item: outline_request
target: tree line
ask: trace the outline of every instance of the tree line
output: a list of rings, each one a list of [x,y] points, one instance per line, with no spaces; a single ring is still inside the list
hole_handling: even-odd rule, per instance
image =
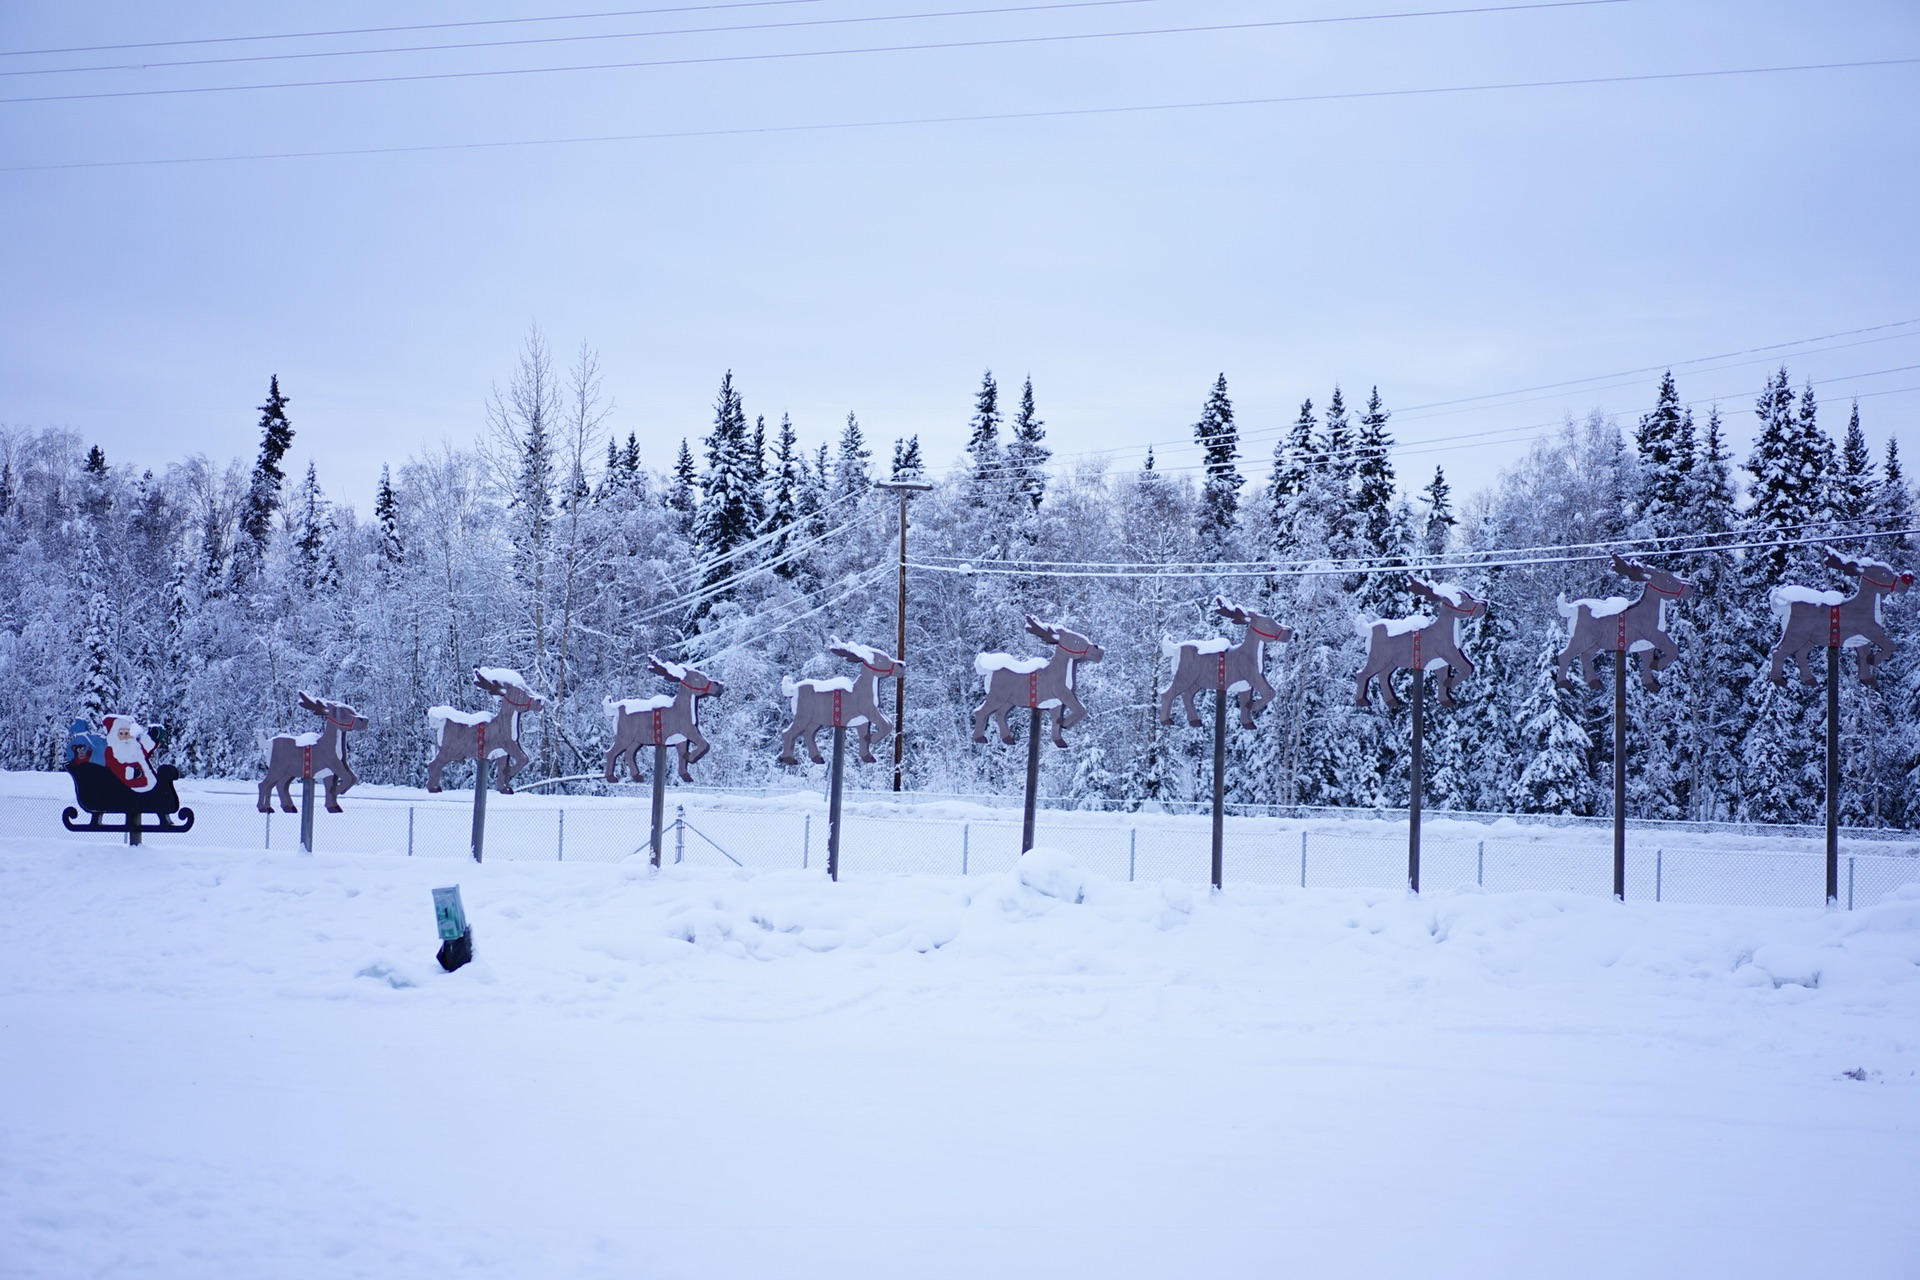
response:
[[[56,768],[71,718],[120,711],[169,727],[172,757],[188,776],[254,776],[268,736],[300,725],[294,695],[303,689],[354,703],[373,723],[353,744],[355,769],[367,781],[420,784],[431,749],[424,712],[431,704],[478,705],[473,666],[516,666],[550,698],[523,738],[542,777],[597,772],[611,733],[602,701],[651,691],[647,654],[696,663],[729,687],[702,711],[716,749],[701,766],[706,781],[747,786],[816,781],[774,763],[783,677],[839,674],[823,649],[834,637],[892,647],[896,500],[875,479],[927,478],[934,488],[911,499],[907,785],[935,792],[1009,792],[1018,786],[1024,748],[970,744],[965,721],[980,694],[975,652],[1023,649],[1022,614],[1058,619],[1099,640],[1108,658],[1081,671],[1080,695],[1094,714],[1045,765],[1045,792],[1089,804],[1142,806],[1203,796],[1209,731],[1156,725],[1151,712],[1165,673],[1159,640],[1215,633],[1214,594],[1246,599],[1295,629],[1295,641],[1268,649],[1280,700],[1253,732],[1232,735],[1228,799],[1249,804],[1380,807],[1406,804],[1406,715],[1353,705],[1365,621],[1412,612],[1406,571],[1460,582],[1492,605],[1462,636],[1477,669],[1454,711],[1428,718],[1429,804],[1465,810],[1589,814],[1604,810],[1611,772],[1608,693],[1555,687],[1551,661],[1566,637],[1555,598],[1619,593],[1605,550],[1633,548],[1698,585],[1669,623],[1682,655],[1656,694],[1632,689],[1628,802],[1635,817],[1794,822],[1821,812],[1821,695],[1763,678],[1776,624],[1768,591],[1784,580],[1839,587],[1816,545],[1897,561],[1908,555],[1913,500],[1894,442],[1870,449],[1856,404],[1837,434],[1782,367],[1756,396],[1756,444],[1736,463],[1718,406],[1696,416],[1669,373],[1630,426],[1593,413],[1539,439],[1486,490],[1457,503],[1439,466],[1413,493],[1394,468],[1391,416],[1376,388],[1356,407],[1337,386],[1321,405],[1307,400],[1259,461],[1245,452],[1224,373],[1199,401],[1196,469],[1053,462],[1030,378],[1006,404],[991,372],[974,393],[965,456],[933,476],[916,437],[897,438],[883,463],[854,413],[809,448],[788,415],[752,414],[729,372],[702,432],[674,441],[620,431],[591,348],[560,368],[535,330],[467,448],[446,445],[383,470],[367,517],[326,495],[314,466],[288,477],[295,402],[270,380],[252,463],[190,457],[137,473],[60,429],[0,431],[0,664],[15,695],[0,712],[0,766]],[[1845,689],[1846,821],[1904,827],[1920,821],[1920,633],[1883,668],[1880,687]],[[1886,624],[1909,635],[1917,601],[1896,596]]]

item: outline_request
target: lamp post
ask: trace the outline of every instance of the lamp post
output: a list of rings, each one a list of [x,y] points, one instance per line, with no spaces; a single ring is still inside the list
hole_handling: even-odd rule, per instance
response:
[[[899,500],[899,531],[897,585],[897,619],[895,657],[904,660],[906,653],[905,609],[906,605],[906,568],[907,502],[912,493],[931,491],[934,486],[928,482],[905,480],[874,482],[873,488],[895,492]],[[892,789],[896,792],[903,791],[904,723],[904,681],[896,681]]]

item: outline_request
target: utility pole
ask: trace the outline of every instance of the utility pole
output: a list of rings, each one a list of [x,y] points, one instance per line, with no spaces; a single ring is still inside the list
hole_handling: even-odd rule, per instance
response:
[[[898,480],[873,483],[872,488],[896,492],[899,500],[899,530],[897,588],[897,617],[895,658],[904,662],[906,645],[906,555],[908,518],[907,511],[908,498],[914,493],[931,491],[934,486],[929,482]],[[896,694],[894,724],[892,789],[897,792],[903,791],[904,723],[904,678],[894,681]]]

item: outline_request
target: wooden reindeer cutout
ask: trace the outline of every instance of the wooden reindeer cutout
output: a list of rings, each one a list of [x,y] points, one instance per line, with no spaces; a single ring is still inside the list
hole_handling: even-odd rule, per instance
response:
[[[974,668],[985,680],[985,699],[973,710],[973,742],[987,742],[987,727],[997,716],[1003,744],[1016,740],[1007,715],[1014,708],[1053,709],[1051,741],[1064,748],[1063,730],[1082,721],[1088,713],[1075,691],[1077,665],[1102,661],[1105,651],[1081,633],[1025,615],[1026,631],[1054,648],[1047,658],[1016,658],[1003,653],[978,654]]]
[[[462,759],[501,759],[496,785],[500,794],[512,794],[511,776],[530,761],[519,741],[520,716],[542,711],[545,700],[530,689],[518,672],[503,668],[475,668],[474,685],[500,700],[491,713],[467,712],[448,706],[431,706],[426,714],[438,742],[438,753],[427,765],[428,792],[439,793],[443,766],[450,761]]]
[[[648,657],[647,671],[674,682],[673,692],[652,697],[604,701],[608,715],[616,721],[614,741],[605,758],[605,781],[616,782],[616,763],[624,757],[630,778],[638,782],[641,778],[637,752],[641,746],[665,745],[678,747],[678,774],[682,781],[692,782],[688,766],[704,757],[711,745],[700,731],[697,713],[700,699],[724,693],[724,684],[693,668]]]
[[[1896,645],[1880,621],[1881,600],[1887,595],[1906,591],[1914,583],[1914,575],[1870,558],[1849,559],[1827,552],[1825,564],[1858,580],[1852,595],[1785,584],[1771,591],[1771,604],[1782,625],[1782,635],[1771,652],[1769,679],[1778,686],[1786,683],[1784,664],[1790,657],[1798,667],[1802,683],[1815,685],[1813,653],[1826,648],[1858,648],[1858,679],[1869,687],[1877,683],[1877,667]]]
[[[1253,716],[1274,700],[1277,692],[1264,675],[1264,644],[1292,640],[1293,632],[1266,614],[1244,608],[1222,595],[1215,595],[1214,606],[1216,615],[1247,628],[1237,643],[1221,637],[1182,641],[1161,640],[1162,653],[1173,660],[1171,683],[1159,698],[1159,723],[1171,725],[1176,701],[1183,706],[1189,726],[1199,726],[1202,722],[1193,702],[1196,694],[1207,689],[1233,695],[1242,728],[1254,728]]]
[[[880,650],[863,645],[835,641],[828,652],[860,665],[856,675],[798,681],[783,677],[782,692],[790,701],[792,717],[783,733],[780,763],[796,765],[795,742],[804,740],[811,761],[824,764],[815,736],[819,729],[830,727],[858,728],[861,758],[868,763],[874,763],[873,742],[892,733],[894,727],[879,709],[876,685],[881,678],[902,676],[905,664]]]
[[[1392,677],[1399,669],[1441,670],[1438,693],[1442,705],[1453,706],[1452,690],[1459,680],[1470,676],[1476,668],[1459,648],[1459,622],[1484,615],[1487,602],[1472,597],[1464,588],[1451,584],[1432,585],[1411,577],[1408,583],[1415,594],[1439,607],[1438,617],[1420,616],[1363,623],[1363,634],[1369,635],[1369,648],[1364,667],[1357,673],[1356,705],[1363,708],[1369,705],[1369,686],[1378,676],[1382,697],[1390,710],[1402,705],[1392,687]]]
[[[1668,571],[1613,555],[1610,568],[1619,576],[1644,584],[1639,595],[1629,602],[1626,598],[1558,600],[1559,615],[1570,620],[1569,642],[1557,657],[1556,682],[1561,688],[1571,688],[1569,670],[1576,665],[1584,665],[1586,685],[1591,688],[1600,688],[1601,678],[1594,659],[1603,649],[1621,654],[1650,650],[1654,656],[1640,665],[1640,681],[1647,690],[1658,689],[1657,673],[1671,665],[1678,657],[1678,647],[1665,632],[1667,606],[1693,594],[1692,584]]]
[[[291,782],[309,777],[325,779],[325,808],[331,813],[342,813],[338,798],[359,781],[347,764],[346,733],[367,729],[369,721],[346,703],[319,699],[302,691],[298,696],[300,708],[322,716],[325,723],[321,731],[296,735],[282,734],[271,739],[266,774],[258,788],[258,812],[272,812],[271,793],[277,788],[283,813],[298,812],[290,793]]]

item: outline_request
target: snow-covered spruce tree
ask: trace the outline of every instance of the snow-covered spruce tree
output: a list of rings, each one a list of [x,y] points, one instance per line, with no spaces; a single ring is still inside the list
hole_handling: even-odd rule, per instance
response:
[[[1840,532],[1857,533],[1870,527],[1876,479],[1871,454],[1861,424],[1857,398],[1852,405],[1839,454],[1833,488],[1833,517],[1840,522]],[[1844,544],[1847,551],[1872,554],[1873,546],[1869,540]]]
[[[281,394],[276,375],[271,375],[268,397],[260,408],[261,445],[250,477],[239,519],[240,540],[235,547],[231,570],[235,587],[242,586],[263,560],[275,515],[279,511],[285,479],[280,465],[296,434],[285,410],[291,399]]]
[[[1319,444],[1322,471],[1321,490],[1327,496],[1328,506],[1326,515],[1328,550],[1336,558],[1347,558],[1357,553],[1357,531],[1355,527],[1353,497],[1359,460],[1357,432],[1350,420],[1342,389],[1336,384],[1329,399]]]
[[[374,517],[378,532],[379,568],[383,578],[390,583],[399,572],[404,562],[404,545],[400,532],[398,501],[391,480],[389,467],[383,463],[375,498]]]
[[[1696,450],[1691,412],[1680,404],[1676,383],[1670,370],[1664,374],[1657,391],[1655,407],[1641,416],[1634,435],[1639,467],[1639,483],[1636,498],[1638,514],[1648,537],[1665,538],[1680,532]]]
[[[1230,550],[1237,524],[1239,492],[1245,479],[1235,470],[1239,452],[1238,434],[1224,373],[1220,373],[1193,428],[1196,442],[1203,448],[1204,472],[1198,516],[1198,542],[1203,555],[1220,559]]]
[[[996,495],[1002,491],[1003,463],[998,435],[1002,416],[998,407],[997,384],[991,372],[986,370],[977,394],[967,448],[970,463],[969,482],[970,499],[975,506],[987,507],[996,505]]]
[[[774,572],[782,578],[793,579],[802,569],[787,553],[794,539],[790,532],[801,518],[800,502],[805,460],[789,415],[783,413],[776,441],[766,495],[766,517],[763,532],[780,532],[767,549],[768,558],[774,563]]]
[[[700,478],[701,497],[691,533],[703,565],[701,586],[712,594],[695,609],[695,616],[702,619],[711,612],[713,601],[729,599],[734,592],[726,580],[747,566],[732,554],[755,536],[757,495],[751,483],[750,439],[740,395],[733,387],[730,369],[724,376],[715,404],[714,424],[705,441],[706,467]]]
[[[1315,438],[1317,424],[1312,400],[1304,400],[1296,418],[1275,444],[1271,468],[1265,489],[1272,552],[1279,559],[1295,559],[1301,557],[1297,545],[1302,532],[1300,527],[1309,506],[1308,489],[1321,456]]]
[[[836,497],[858,496],[866,493],[871,483],[869,467],[872,452],[866,445],[864,435],[853,412],[848,412],[840,438],[834,468],[834,488]]]
[[[1778,583],[1791,565],[1818,563],[1818,554],[1800,552],[1781,544],[1812,533],[1814,524],[1830,518],[1831,443],[1817,427],[1810,386],[1798,410],[1784,365],[1768,382],[1755,404],[1760,427],[1745,467],[1750,476],[1744,525],[1752,540],[1774,543],[1753,558],[1761,577]]]
[[[100,726],[107,714],[123,711],[118,705],[119,682],[116,672],[112,606],[108,594],[105,567],[95,541],[89,537],[83,545],[78,585],[85,598],[84,628],[80,640],[82,690],[80,712],[92,726]]]
[[[1409,565],[1412,551],[1411,522],[1404,511],[1397,512],[1398,494],[1394,469],[1389,454],[1394,442],[1386,427],[1391,414],[1385,410],[1376,386],[1360,419],[1356,450],[1355,485],[1352,512],[1358,554],[1379,566]],[[1367,617],[1405,616],[1414,604],[1402,573],[1361,574],[1359,582],[1349,583],[1356,593],[1355,605]]]
[[[691,538],[698,506],[698,479],[693,455],[686,438],[682,437],[669,482],[665,500],[667,508],[672,514],[676,530],[682,537]]]
[[[1555,660],[1563,639],[1557,629],[1546,632],[1536,654],[1528,696],[1519,708],[1520,739],[1533,753],[1518,780],[1517,806],[1524,812],[1586,816],[1595,813],[1597,792],[1590,761],[1592,741],[1582,725],[1571,695],[1555,684]]]
[[[1045,443],[1044,421],[1037,416],[1030,374],[1024,382],[1019,406],[1012,422],[1005,452],[1006,485],[1017,509],[1024,504],[1027,516],[1038,510],[1045,496],[1047,478],[1044,468],[1052,453]]]
[[[1419,537],[1419,548],[1424,557],[1435,560],[1445,557],[1452,541],[1452,533],[1458,522],[1454,514],[1451,498],[1451,491],[1442,466],[1436,465],[1434,477],[1421,494],[1426,508]]]
[[[296,495],[294,514],[293,547],[296,581],[303,590],[310,592],[320,585],[328,567],[326,536],[330,506],[318,481],[316,464],[310,461]]]
[[[911,481],[925,479],[926,467],[918,433],[908,437],[896,439],[888,478],[893,481]]]

